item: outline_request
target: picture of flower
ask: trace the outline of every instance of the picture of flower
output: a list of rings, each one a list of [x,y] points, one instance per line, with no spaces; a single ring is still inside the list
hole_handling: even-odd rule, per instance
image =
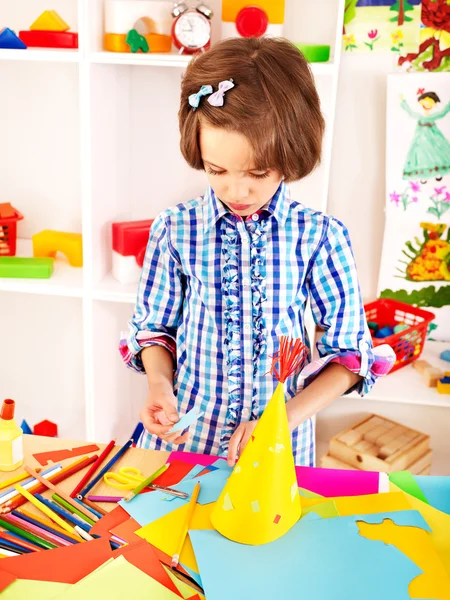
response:
[[[350,35],[344,35],[343,37],[346,51],[355,49],[357,47],[354,35],[352,34],[348,34]]]
[[[371,41],[369,42],[364,42],[366,46],[368,46],[372,52],[374,48],[373,49],[374,44],[379,38],[377,29],[372,29],[374,30],[369,31],[367,35],[368,37]]]
[[[395,52],[400,52],[403,47],[403,33],[401,29],[398,29],[392,33],[391,34],[392,45],[391,50]]]
[[[447,232],[446,239],[442,237],[448,227],[444,224],[438,224],[423,222],[419,224],[422,229],[423,241],[415,236],[414,242],[408,241],[405,244],[405,249],[401,252],[409,261],[399,260],[406,267],[397,268],[398,276],[414,282],[435,281],[450,280],[450,273],[449,269],[450,261],[450,228]]]

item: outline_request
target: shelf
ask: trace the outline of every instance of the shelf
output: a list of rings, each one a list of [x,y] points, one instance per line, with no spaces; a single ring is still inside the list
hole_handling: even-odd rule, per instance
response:
[[[369,400],[433,406],[442,407],[450,407],[450,395],[439,394],[435,388],[430,388],[426,387],[421,374],[413,368],[411,364],[387,376],[378,380],[373,389],[365,398]],[[450,363],[439,359],[440,352],[449,348],[450,344],[441,342],[437,342],[427,341],[420,359],[426,360],[432,365],[440,368],[444,371],[450,371]],[[357,393],[351,393],[350,397],[358,397]]]
[[[80,53],[76,50],[72,50],[68,49],[64,50],[56,49],[34,49],[18,50],[0,49],[0,60],[30,61],[39,62],[61,62],[76,63],[80,61]]]
[[[110,272],[97,286],[95,286],[92,294],[93,300],[100,300],[133,304],[134,305],[136,301],[137,290],[138,284],[129,284],[125,285],[116,280]]]
[[[83,270],[80,268],[71,267],[63,255],[58,254],[54,264],[54,270],[52,276],[48,279],[30,279],[0,278],[0,291],[4,291],[39,294],[56,296],[79,297],[83,296]],[[17,256],[24,257],[33,257],[31,240],[18,239],[17,244]]]

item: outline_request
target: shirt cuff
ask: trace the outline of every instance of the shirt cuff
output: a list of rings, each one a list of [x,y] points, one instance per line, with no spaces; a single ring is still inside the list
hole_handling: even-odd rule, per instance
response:
[[[119,345],[119,350],[123,360],[128,367],[140,373],[146,373],[141,358],[141,350],[146,347],[159,346],[166,348],[172,355],[175,369],[176,361],[176,340],[171,335],[158,332],[145,331],[141,331],[131,338],[125,336],[128,334],[122,334]]]
[[[303,387],[307,387],[318,375],[327,364],[334,363],[341,364],[349,370],[363,377],[353,388],[349,389],[346,394],[356,390],[360,396],[366,395],[372,388],[377,379],[388,374],[395,362],[396,358],[394,351],[389,345],[385,344],[373,348],[370,343],[363,340],[360,345],[359,351],[355,350],[346,350],[327,355],[311,362],[302,371],[300,376],[303,381]]]

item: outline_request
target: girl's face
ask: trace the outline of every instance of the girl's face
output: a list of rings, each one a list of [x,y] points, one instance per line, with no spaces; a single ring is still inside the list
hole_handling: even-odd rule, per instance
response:
[[[425,111],[429,111],[433,109],[436,103],[432,98],[426,97],[421,100],[420,99],[420,103],[425,110]]]
[[[253,151],[250,144],[245,136],[235,131],[230,131],[202,123],[200,133],[200,148],[205,169],[210,184],[218,198],[233,212],[241,216],[248,216],[263,207],[273,196],[281,183],[282,175],[268,166],[263,171],[255,169]]]

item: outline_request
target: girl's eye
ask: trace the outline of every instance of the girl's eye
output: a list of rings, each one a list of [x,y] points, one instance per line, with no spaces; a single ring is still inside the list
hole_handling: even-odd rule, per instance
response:
[[[210,167],[207,168],[207,173],[211,175],[222,175],[227,171],[218,171],[214,170]]]
[[[269,177],[269,171],[264,172],[266,173],[250,173],[250,176],[256,179],[263,179]]]

